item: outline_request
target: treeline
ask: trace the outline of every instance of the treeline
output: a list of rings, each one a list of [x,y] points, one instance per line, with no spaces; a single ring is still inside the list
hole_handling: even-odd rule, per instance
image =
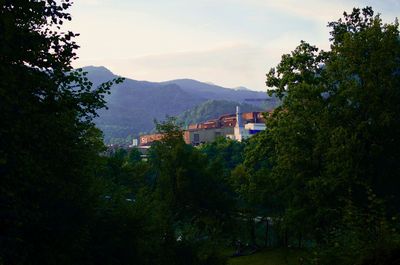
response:
[[[103,157],[103,167],[101,178],[112,188],[106,197],[109,204],[116,198],[113,208],[120,203],[128,205],[130,209],[124,209],[112,225],[122,222],[121,233],[130,239],[131,245],[127,245],[125,250],[129,253],[140,252],[139,258],[119,260],[124,264],[130,264],[134,262],[138,264],[225,264],[226,257],[222,256],[220,251],[235,233],[233,199],[227,180],[227,176],[225,168],[220,160],[213,160],[203,151],[186,144],[182,137],[182,132],[179,127],[169,121],[157,125],[158,131],[166,135],[163,140],[154,144],[149,151],[148,156],[144,161],[137,149],[128,150],[120,149],[108,157]],[[126,216],[134,216],[138,217],[125,224]],[[110,229],[107,238],[113,238],[116,230]],[[118,248],[120,244],[125,244],[130,241],[123,241],[116,244],[110,244]],[[232,141],[223,143],[236,146],[241,144]],[[133,227],[139,227],[139,231],[135,231]]]
[[[157,130],[166,136],[151,147],[147,158],[143,159],[137,150],[119,150],[106,157],[101,133],[92,123],[97,110],[105,106],[104,95],[113,83],[120,83],[120,78],[94,88],[82,71],[74,71],[71,65],[78,47],[74,40],[76,34],[59,30],[64,21],[72,19],[66,10],[72,5],[66,0],[60,2],[48,1],[6,1],[1,5],[0,32],[0,264],[225,264],[227,255],[223,249],[228,248],[237,255],[247,254],[264,247],[294,247],[308,250],[301,262],[311,264],[399,264],[400,236],[399,231],[400,185],[400,43],[398,23],[384,24],[371,8],[355,9],[341,20],[331,23],[331,51],[322,51],[303,41],[291,54],[283,55],[281,63],[267,74],[267,84],[283,104],[267,117],[267,130],[242,143],[224,139],[196,148],[184,143],[181,130],[172,119],[157,125]]]

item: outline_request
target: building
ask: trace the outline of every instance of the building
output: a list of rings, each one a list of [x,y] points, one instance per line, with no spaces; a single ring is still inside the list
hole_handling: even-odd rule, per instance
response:
[[[233,134],[234,130],[234,127],[216,127],[212,128],[207,128],[189,129],[184,131],[184,139],[187,144],[190,144],[195,146],[200,144],[212,142],[219,137],[225,137],[228,135]]]
[[[257,133],[266,129],[266,127],[265,123],[247,123],[249,124],[245,124],[245,130],[247,130],[249,135],[253,135]]]
[[[139,146],[138,145],[138,139],[134,139],[132,140],[132,144],[131,144],[127,147],[131,148]]]
[[[261,112],[254,112],[240,113],[240,107],[237,107],[236,114],[229,114],[223,115],[216,119],[209,120],[201,123],[193,124],[189,125],[187,129],[183,132],[184,140],[186,143],[194,146],[215,141],[219,137],[229,138],[234,140],[241,141],[250,137],[260,131],[265,130],[265,120]],[[139,148],[150,147],[153,142],[161,140],[163,138],[163,134],[153,134],[141,135],[139,138]]]
[[[240,108],[241,107],[237,106],[236,113],[236,122],[237,120],[234,130],[234,134],[232,135],[227,135],[227,137],[235,140],[240,141],[244,140],[252,136],[257,133],[266,129],[265,122],[264,118],[262,117],[261,113],[252,112],[243,114],[240,112]]]
[[[158,141],[162,139],[163,138],[163,134],[155,133],[157,134],[153,134],[141,135],[139,138],[139,146],[150,146],[154,141]]]
[[[236,123],[234,129],[234,135],[233,139],[238,140],[236,141],[241,141],[244,139],[248,137],[242,122],[242,114],[238,105],[236,108]]]
[[[256,112],[240,113],[240,107],[237,107],[236,114],[229,114],[223,115],[217,119],[210,120],[202,123],[189,125],[188,128],[184,133],[184,139],[187,144],[197,145],[214,141],[217,137],[224,137],[240,141],[249,137],[262,130],[265,130],[265,120],[261,112]]]

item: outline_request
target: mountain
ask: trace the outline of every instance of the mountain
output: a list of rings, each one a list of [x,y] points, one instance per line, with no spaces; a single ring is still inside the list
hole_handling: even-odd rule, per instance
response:
[[[225,114],[231,114],[236,112],[236,106],[240,106],[242,112],[264,111],[263,108],[245,103],[240,104],[236,102],[224,100],[209,100],[202,103],[191,109],[184,112],[178,116],[178,120],[182,122],[186,126],[190,124],[198,123],[217,118]]]
[[[247,89],[237,89],[227,88],[212,84],[198,81],[190,79],[179,79],[163,82],[160,84],[175,84],[181,87],[185,91],[194,95],[204,98],[208,100],[212,99],[219,100],[226,100],[239,102],[243,102],[249,99],[265,99],[267,96],[265,92],[258,92]]]
[[[247,88],[242,86],[238,86],[240,87],[236,87],[232,89],[239,90],[249,91],[250,89]]]
[[[165,119],[166,115],[172,116],[176,116],[209,100],[226,100],[241,103],[249,101],[252,105],[257,105],[265,109],[276,105],[278,101],[274,98],[269,98],[265,92],[259,92],[248,90],[236,90],[194,80],[190,79],[182,79],[160,82],[137,81],[132,79],[126,78],[122,84],[114,85],[111,89],[110,94],[105,97],[108,109],[103,109],[98,112],[99,116],[95,121],[98,127],[103,131],[106,143],[129,140],[133,136],[137,137],[141,133],[150,132],[154,127],[154,119],[161,120]],[[88,73],[87,77],[95,86],[118,77],[105,67],[88,66],[82,69]]]

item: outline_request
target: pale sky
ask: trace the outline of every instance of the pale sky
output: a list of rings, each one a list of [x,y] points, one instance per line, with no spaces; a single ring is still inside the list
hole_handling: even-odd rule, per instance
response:
[[[341,17],[344,11],[351,12],[353,7],[373,6],[375,13],[381,13],[384,22],[393,22],[400,14],[400,0],[278,0],[75,0],[75,4],[70,11],[73,19],[67,27],[82,35],[76,39],[81,48],[77,51],[80,58],[73,65],[79,67],[88,65],[105,66],[116,74],[138,80],[161,81],[183,78],[191,78],[228,87],[244,86],[254,90],[266,91],[265,82],[265,74],[280,61],[281,55],[290,52],[303,40],[326,50],[329,46],[329,29],[326,25],[328,21],[335,21]]]

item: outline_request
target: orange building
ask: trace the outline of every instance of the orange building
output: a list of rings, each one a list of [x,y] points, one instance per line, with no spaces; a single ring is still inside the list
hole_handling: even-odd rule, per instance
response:
[[[141,135],[139,141],[139,146],[147,146],[151,145],[152,142],[161,140],[163,138],[163,134],[150,134],[146,135]]]

